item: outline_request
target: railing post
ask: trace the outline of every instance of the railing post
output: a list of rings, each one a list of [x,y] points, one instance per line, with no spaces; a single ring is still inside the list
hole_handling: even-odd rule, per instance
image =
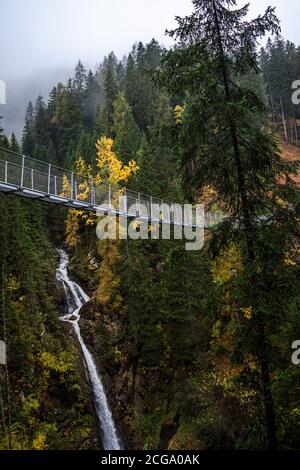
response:
[[[110,210],[112,206],[111,201],[111,184],[109,184],[109,208]]]
[[[7,183],[8,175],[8,163],[9,162],[5,161],[5,183]]]
[[[25,162],[25,157],[23,154],[22,159],[22,163],[21,176],[21,180],[20,184],[21,182],[20,186],[23,187],[24,180],[24,176]]]
[[[142,215],[141,214],[141,202],[140,193],[138,193],[138,216]]]
[[[75,173],[71,172],[71,182],[70,195],[70,199],[73,200],[73,193],[74,191],[73,192],[74,187],[73,189],[74,181],[74,174]]]
[[[49,164],[48,171],[48,189],[47,193],[49,196],[51,188],[51,186],[50,188],[51,184],[51,164]]]
[[[57,196],[57,176],[54,176],[54,184],[55,196]]]
[[[93,195],[94,189],[93,180],[91,180],[91,205],[93,205]]]
[[[31,188],[33,191],[34,187],[34,179],[33,174],[34,170],[32,168],[31,170]]]
[[[128,208],[127,195],[127,191],[125,187],[124,189],[124,199],[125,205],[124,210],[127,215],[128,213]]]
[[[154,197],[150,196],[150,220],[152,220],[153,210],[153,198]]]

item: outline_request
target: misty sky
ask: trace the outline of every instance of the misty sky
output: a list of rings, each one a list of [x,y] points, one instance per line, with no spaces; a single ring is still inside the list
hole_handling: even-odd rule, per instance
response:
[[[80,58],[86,66],[94,69],[112,49],[119,58],[128,53],[135,41],[149,42],[153,37],[166,46],[172,45],[171,39],[165,35],[165,28],[172,29],[176,24],[175,15],[184,16],[192,11],[191,0],[0,0],[0,42],[1,46],[0,61],[0,79],[5,80],[7,87],[7,103],[0,112],[4,117],[2,124],[8,135],[14,130],[20,138],[22,132],[25,109],[30,99],[35,100],[39,93],[46,98],[51,88],[59,81],[65,82]],[[299,45],[300,41],[299,25],[300,15],[300,0],[249,0],[251,4],[250,17],[263,13],[268,4],[277,7],[277,14],[282,23],[282,35]],[[238,6],[246,4],[245,0],[238,0]]]
[[[126,53],[136,40],[148,41],[153,37],[168,46],[171,40],[164,35],[165,28],[174,26],[174,18],[176,14],[181,16],[191,12],[191,0],[0,0],[1,23],[0,36],[1,49],[0,62],[0,78],[7,78],[16,75],[22,75],[41,69],[65,66],[72,66],[80,58],[93,68],[104,55],[113,49],[119,57]],[[300,43],[299,23],[300,19],[300,0],[251,0],[251,16],[261,13],[268,4],[277,7],[277,12],[282,21],[283,34],[295,43]]]

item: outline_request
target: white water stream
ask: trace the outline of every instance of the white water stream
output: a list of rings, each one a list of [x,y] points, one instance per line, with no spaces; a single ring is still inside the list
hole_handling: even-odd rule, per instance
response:
[[[78,284],[70,280],[68,273],[69,258],[67,254],[64,250],[58,250],[60,257],[60,263],[56,275],[58,281],[63,285],[68,303],[69,313],[61,317],[60,320],[72,324],[80,344],[83,354],[93,393],[96,411],[99,421],[101,429],[102,443],[105,450],[121,450],[121,444],[119,440],[110,409],[108,403],[102,381],[93,358],[86,346],[82,338],[79,324],[80,316],[80,311],[83,305],[87,303],[90,299]]]

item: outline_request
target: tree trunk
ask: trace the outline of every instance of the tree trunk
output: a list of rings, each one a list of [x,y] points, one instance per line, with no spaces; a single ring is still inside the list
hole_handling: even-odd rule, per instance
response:
[[[255,317],[255,325],[257,330],[259,343],[258,354],[260,364],[262,379],[263,392],[264,400],[264,405],[266,418],[267,428],[267,435],[269,448],[273,450],[278,450],[278,443],[276,433],[276,427],[274,407],[271,386],[270,373],[268,359],[268,354],[266,340],[265,330],[263,322],[261,318]]]
[[[12,448],[12,428],[11,405],[10,382],[9,378],[8,361],[7,354],[6,352],[5,365],[5,374],[6,384],[7,406],[8,417],[7,421],[8,441],[8,447],[10,451]],[[5,284],[5,267],[3,262],[2,267],[2,311],[3,333],[3,337],[5,344],[7,344],[6,331],[6,315],[5,308],[6,304],[5,289],[6,289]]]
[[[282,117],[284,131],[285,139],[288,143],[288,137],[286,121],[285,116],[284,108],[282,98],[280,99],[281,105]]]
[[[272,116],[273,123],[275,126],[276,122],[276,118],[274,104],[274,100],[272,94],[270,97],[271,102]]]
[[[296,112],[294,116],[294,120],[295,136],[295,143],[297,147],[298,145],[298,130],[297,125]]]

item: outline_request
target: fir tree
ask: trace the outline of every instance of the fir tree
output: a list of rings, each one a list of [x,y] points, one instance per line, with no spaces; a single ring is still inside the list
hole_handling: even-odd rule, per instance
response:
[[[114,148],[117,154],[122,161],[127,164],[130,160],[134,159],[136,153],[139,147],[140,141],[140,134],[139,129],[135,121],[130,107],[125,98],[123,93],[119,92],[118,97],[114,104],[113,129],[115,135]]]
[[[249,5],[236,11],[230,8],[236,5],[236,0],[193,0],[194,11],[189,17],[177,18],[179,26],[169,34],[179,40],[174,49],[164,54],[161,82],[169,92],[179,93],[184,89],[187,94],[183,123],[177,125],[181,143],[182,164],[185,170],[186,186],[196,192],[209,185],[216,190],[230,215],[226,222],[220,226],[212,240],[212,249],[222,249],[234,240],[242,250],[245,265],[240,286],[244,302],[252,306],[254,314],[250,326],[252,341],[245,339],[245,343],[257,357],[260,364],[262,391],[269,448],[277,448],[277,441],[274,406],[271,390],[269,345],[268,334],[273,330],[270,316],[273,306],[269,305],[269,312],[264,300],[263,278],[257,273],[271,272],[270,267],[282,257],[282,245],[293,247],[293,236],[297,235],[298,225],[294,208],[298,196],[295,186],[287,176],[286,185],[278,185],[281,175],[296,171],[294,166],[282,161],[272,137],[256,118],[266,111],[264,105],[257,96],[237,84],[236,78],[250,71],[259,72],[256,48],[257,40],[267,32],[275,33],[279,31],[278,21],[274,14],[274,9],[269,7],[264,15],[250,22],[245,21]],[[286,201],[285,209],[277,203],[280,197]],[[266,249],[270,257],[266,257]]]
[[[55,129],[56,139],[56,151],[59,165],[63,167],[69,147],[71,141],[77,142],[82,126],[82,113],[70,89],[62,89],[57,96],[57,101],[54,115],[51,122]]]
[[[96,75],[90,70],[87,76],[86,85],[83,96],[83,101],[82,108],[84,117],[85,125],[89,130],[94,130],[96,126],[96,122],[97,112],[99,107],[100,101],[100,86],[99,81]]]
[[[102,133],[108,136],[112,136],[113,123],[114,103],[116,101],[119,87],[116,76],[116,57],[112,52],[108,57],[105,65],[103,71],[103,80],[104,102],[100,113],[99,122],[100,128]]]
[[[34,108],[31,102],[30,102],[27,108],[25,118],[25,123],[22,140],[22,152],[28,156],[33,155],[34,151],[34,142],[35,144],[34,137]]]
[[[81,61],[80,62],[80,59],[75,68],[75,73],[74,78],[72,83],[72,87],[73,89],[79,104],[81,104],[81,102],[86,86],[87,77],[86,74],[86,70]]]
[[[9,141],[9,147],[11,151],[18,153],[21,151],[20,146],[14,133],[12,133],[10,138]]]
[[[50,137],[49,128],[49,116],[47,108],[41,95],[37,99],[35,106],[34,125],[34,151],[33,156],[41,160],[45,159],[46,150],[49,144]]]

